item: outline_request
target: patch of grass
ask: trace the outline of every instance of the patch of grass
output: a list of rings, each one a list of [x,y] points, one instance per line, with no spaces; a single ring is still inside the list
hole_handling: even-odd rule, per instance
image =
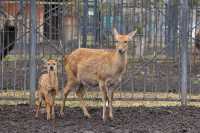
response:
[[[152,107],[163,106],[177,106],[181,105],[179,99],[180,99],[179,94],[175,93],[154,92],[145,92],[147,93],[141,92],[133,92],[135,93],[127,92],[115,92],[114,95],[113,107],[123,107],[142,106]],[[8,90],[10,91],[6,91],[0,92],[0,96],[1,100],[0,101],[0,105],[9,105],[24,104],[28,104],[29,102],[29,97],[30,93],[27,91],[16,91]],[[96,107],[100,107],[102,106],[101,95],[102,94],[97,91],[88,91],[90,92],[86,92],[86,94],[85,98],[87,99],[86,104],[89,106]],[[76,96],[74,91],[67,98],[71,100],[66,100],[66,106],[71,107],[78,107],[79,105],[79,101]],[[196,100],[200,99],[200,95],[190,95],[189,94],[188,99],[192,99]],[[61,93],[57,95],[56,100],[56,104],[60,105],[61,103]],[[189,102],[189,105],[198,106],[200,107],[200,103],[196,102]],[[169,101],[167,100],[163,101],[159,100],[160,99],[169,99]],[[148,102],[148,99],[155,99],[153,100],[149,100]],[[172,99],[175,101],[170,101]],[[138,100],[133,100],[136,99]],[[147,100],[142,100],[145,99]]]
[[[192,84],[200,84],[200,79],[192,79],[191,83],[192,81]]]
[[[19,59],[20,58],[16,55],[8,55],[2,60],[5,61],[15,61]]]

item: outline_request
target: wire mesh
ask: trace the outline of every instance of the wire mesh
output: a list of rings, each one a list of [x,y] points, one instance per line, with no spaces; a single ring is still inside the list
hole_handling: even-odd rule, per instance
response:
[[[67,76],[64,69],[63,58],[64,54],[68,54],[75,49],[80,47],[97,48],[113,48],[115,44],[112,33],[112,28],[116,27],[121,34],[126,34],[136,29],[138,30],[137,35],[129,44],[128,59],[128,68],[121,84],[115,92],[115,99],[124,100],[158,100],[175,101],[180,100],[180,45],[180,12],[180,3],[169,1],[145,0],[62,0],[37,0],[36,5],[37,41],[36,54],[37,74],[37,78],[45,71],[43,63],[45,59],[53,58],[59,60],[59,84],[61,91],[67,81]],[[30,94],[30,35],[31,28],[30,11],[30,4],[29,0],[16,1],[10,0],[0,2],[0,32],[1,48],[0,81],[1,99],[28,99]],[[189,28],[188,59],[189,63],[188,68],[188,98],[192,101],[198,101],[200,96],[199,93],[199,55],[195,56],[195,64],[192,60],[195,54],[193,52],[195,35],[199,29],[200,17],[200,10],[199,3],[189,2]],[[97,99],[100,97],[98,89],[87,89],[88,93],[87,99]],[[73,93],[68,97],[77,99]],[[6,24],[8,20],[10,25],[6,29]],[[13,25],[14,29],[10,29]]]

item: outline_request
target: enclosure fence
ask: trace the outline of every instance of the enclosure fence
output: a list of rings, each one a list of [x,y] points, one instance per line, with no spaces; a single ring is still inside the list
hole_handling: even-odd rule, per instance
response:
[[[199,53],[194,51],[195,36],[199,29],[200,19],[200,2],[197,0],[179,0],[175,1],[165,0],[17,0],[4,0],[0,2],[0,52],[1,56],[0,69],[0,100],[20,100],[25,101],[29,100],[34,101],[34,93],[37,87],[37,81],[39,76],[45,71],[44,66],[44,60],[51,59],[55,59],[59,61],[58,71],[59,85],[61,92],[67,81],[67,76],[64,69],[63,58],[65,54],[69,54],[75,49],[80,47],[95,48],[114,48],[115,43],[113,38],[112,29],[114,26],[121,34],[126,34],[137,29],[137,34],[129,44],[128,53],[128,68],[119,87],[115,91],[114,100],[121,100],[176,101],[181,101],[184,106],[189,101],[197,102],[200,101],[200,92],[199,88],[200,82],[199,76],[200,68]],[[100,98],[99,89],[87,89],[87,94],[86,99],[91,100],[96,100]],[[76,97],[72,91],[68,99],[76,101]]]

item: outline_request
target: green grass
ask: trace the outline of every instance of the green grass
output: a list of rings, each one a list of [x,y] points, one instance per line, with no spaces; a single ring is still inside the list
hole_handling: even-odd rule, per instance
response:
[[[5,61],[15,61],[19,59],[18,55],[8,55],[2,60]]]
[[[113,106],[116,107],[125,107],[144,106],[150,107],[165,106],[181,106],[180,101],[178,101],[179,97],[179,95],[174,93],[166,93],[156,92],[158,93],[148,92],[145,93],[141,92],[136,92],[132,93],[128,92],[115,92],[114,95],[114,97],[116,100],[113,101]],[[4,92],[1,92],[0,95],[1,100],[0,101],[0,105],[11,105],[24,104],[28,104],[29,102],[29,92],[19,91],[8,91]],[[91,92],[92,91],[88,92],[87,91],[85,98],[89,99],[91,99],[86,101],[86,102],[88,106],[96,107],[100,107],[102,106],[101,95],[99,92],[95,91]],[[79,102],[78,99],[73,100],[72,98],[76,98],[76,97],[73,91],[68,97],[70,100],[71,101],[66,100],[66,106],[71,107],[77,107],[79,106]],[[56,102],[56,104],[60,105],[61,103],[61,94],[58,94]],[[198,102],[189,102],[188,106],[189,105],[196,106],[200,107],[200,103]],[[190,95],[191,99],[196,99],[196,100],[200,99],[200,95]],[[146,99],[151,98],[157,98],[157,99],[149,101],[147,100],[141,100],[144,98]],[[169,101],[159,101],[159,99],[163,99],[168,98],[169,100]],[[140,99],[138,100],[129,100],[127,99],[129,98]],[[117,98],[126,98],[127,100],[122,100],[117,99]],[[18,100],[8,99],[11,98],[19,98],[19,100]],[[20,100],[20,98],[25,98],[24,100]],[[171,100],[170,99],[174,99],[176,101],[170,101]],[[97,100],[95,100],[95,98],[100,98]]]

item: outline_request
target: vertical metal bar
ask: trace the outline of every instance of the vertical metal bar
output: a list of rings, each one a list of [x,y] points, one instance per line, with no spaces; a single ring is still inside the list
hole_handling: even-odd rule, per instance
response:
[[[35,58],[36,54],[36,0],[30,0],[31,10],[31,50],[30,55],[31,53],[30,62],[30,104],[33,105],[34,105],[35,98],[34,95],[35,90],[36,86],[36,56]]]
[[[60,41],[62,48],[63,53],[67,52],[65,51],[66,49],[66,45],[63,43],[65,39],[64,38],[64,34],[65,30],[64,27],[65,29],[64,24],[64,19],[65,21],[64,16],[64,14],[63,13],[65,8],[66,8],[64,4],[63,5],[64,1],[62,1],[63,3],[62,2],[61,12],[62,12],[60,17],[61,23],[61,29],[60,34],[61,32],[60,37]],[[63,94],[64,92],[64,87],[65,85],[64,80],[65,82],[64,77],[64,62],[63,64],[64,60],[64,58],[62,55],[61,61],[62,59],[61,68],[61,77],[62,75],[61,84],[61,89],[62,87],[61,92]],[[63,98],[63,95],[62,96],[61,94],[61,98]]]
[[[74,27],[73,22],[74,24],[73,17],[72,18],[72,19],[70,20],[70,24],[68,25],[70,30],[69,41],[70,39],[71,45],[70,43],[72,50],[74,48],[73,43],[73,36],[74,32],[73,34],[74,30],[73,25]],[[71,15],[69,16],[74,16],[73,11],[73,7],[71,6],[74,6],[74,2],[75,1],[71,2],[71,5],[68,10],[69,10],[70,14]]]
[[[14,60],[13,63],[14,70],[12,71],[13,73],[14,78],[13,82],[13,86],[11,87],[13,87],[14,91],[14,97],[16,94],[16,70],[17,72],[16,68],[17,69],[16,65],[17,63],[16,62],[18,61]],[[9,40],[8,41],[10,46],[11,43],[15,43],[14,44],[17,50],[18,48],[18,41],[12,42],[12,38],[13,37],[9,36]],[[11,32],[12,35],[13,33],[16,39],[16,32],[14,31],[7,31],[10,33]],[[15,9],[12,13],[15,15],[16,14],[16,10]],[[17,19],[16,21],[16,17],[14,21],[16,24]],[[16,53],[13,54],[16,56]],[[9,90],[10,88],[11,86],[9,86]]]
[[[1,32],[2,35],[1,38],[2,36],[1,41],[4,43],[0,45],[2,46],[1,47],[3,51],[2,50],[3,54],[0,55],[2,56],[1,59],[2,59],[1,62],[1,90],[3,90],[4,86],[4,59],[3,61],[4,49],[5,46],[4,41],[5,43],[4,38],[5,40],[4,35],[5,33],[4,28],[4,24],[1,30],[2,34]],[[5,23],[5,19],[3,19],[3,23]],[[2,3],[1,2],[1,4],[2,4]]]
[[[121,0],[119,4],[120,10],[120,33],[124,33],[124,27],[123,29],[124,26],[123,21],[124,23],[123,18],[123,0]]]
[[[48,18],[49,16],[48,20],[49,19],[48,23],[49,21],[49,27],[48,25],[49,31],[49,40],[51,40],[50,45],[52,45],[52,43],[51,43],[53,39],[53,33],[52,35],[53,30],[52,32],[53,28],[52,25],[53,27],[53,8],[52,10],[53,7],[51,6],[55,6],[51,4],[52,0],[50,0],[49,4],[48,2],[48,8],[49,6],[48,10],[50,10],[49,14]],[[49,48],[48,51],[49,53]]]
[[[166,74],[167,74],[166,79],[166,84],[167,94],[167,98],[170,98],[168,97],[169,95],[169,87],[170,89],[169,82],[169,76],[170,78],[169,73],[169,69],[171,68],[167,67]]]
[[[93,26],[94,30],[93,32],[94,36],[94,44],[96,48],[97,36],[97,28],[98,24],[97,26],[98,21],[97,10],[97,0],[94,0],[94,22],[93,20],[94,28]]]
[[[103,4],[101,0],[100,4],[100,8],[101,6],[100,11],[100,15],[99,16],[101,21],[99,22],[101,22],[100,25],[100,48],[104,47],[103,46],[103,39],[104,41],[103,37],[104,25],[104,18],[105,20],[103,13]]]
[[[76,13],[78,19],[77,20],[77,30],[78,44],[78,48],[82,47],[81,46],[81,39],[80,32],[81,34],[80,30],[81,32],[80,28],[81,28],[80,24],[80,20],[81,16],[79,11],[77,11],[77,15]],[[76,9],[80,10],[81,9],[80,6],[80,2],[79,1],[75,3],[77,3]]]
[[[147,72],[147,66],[145,64],[144,70],[144,74],[143,77],[144,75],[143,82],[143,99],[147,98],[146,97],[147,81],[148,79]]]
[[[194,20],[193,19],[193,3],[192,3],[190,12],[189,13],[189,19],[190,17],[189,21],[190,19],[189,24],[189,29],[192,29]],[[189,76],[188,79],[189,83],[188,81],[189,84],[188,86],[189,92],[189,99],[191,99],[192,95],[191,81],[192,81],[191,77]],[[191,73],[192,61],[188,60],[188,64],[189,68],[188,69],[189,73],[190,76],[191,75]],[[192,45],[192,35],[193,29],[191,33],[190,31],[189,40],[189,47],[193,46]],[[189,59],[193,59],[191,57],[192,54],[189,54],[188,57]],[[192,49],[190,47],[189,49],[189,53],[192,53]]]
[[[178,16],[178,9],[177,7],[178,5],[176,1],[168,1],[167,12],[167,16],[165,17],[167,17],[166,21],[167,19],[167,24],[168,28],[167,33],[167,41],[166,45],[168,46],[166,50],[167,54],[172,57],[174,58],[175,57],[176,45],[176,37],[178,21],[177,22]]]
[[[27,38],[28,34],[26,34],[22,39],[24,51],[23,50],[25,62],[24,63],[24,86],[23,84],[24,88],[24,92],[27,91],[27,83],[28,75],[27,77],[28,73],[28,64],[27,66],[28,62],[27,57],[28,53],[27,49],[28,50],[27,46],[28,47],[26,44],[27,44],[26,41],[27,43]],[[23,23],[28,26],[27,19],[27,14],[26,16],[23,9],[23,16],[22,14],[23,18]],[[23,35],[26,31],[28,29],[23,27],[22,32]],[[27,0],[25,1],[24,2],[25,9],[27,6]]]
[[[19,33],[20,31],[19,35],[20,37],[23,33],[23,25],[22,27],[23,23],[23,17],[22,19],[23,15],[23,10],[24,12],[23,7],[24,9],[23,5],[23,3],[24,5],[23,0],[20,0],[20,22],[19,20],[20,26],[19,25],[20,28]],[[19,40],[19,43],[21,47],[21,52],[20,50],[21,56],[19,57],[23,58],[24,56],[23,52],[24,52],[23,37]],[[23,97],[25,93],[24,92],[23,81],[21,84],[21,89],[23,92],[23,96],[21,97]],[[23,72],[24,70],[24,65],[22,70]],[[22,64],[25,65],[25,64],[26,63]],[[24,82],[24,77],[23,80]]]
[[[88,46],[87,45],[87,35],[88,21],[88,0],[83,0],[84,4],[83,2],[83,28],[82,26],[83,30],[82,43],[83,48],[84,47]]]
[[[187,46],[188,42],[188,19],[189,21],[188,15],[189,9],[188,4],[188,0],[182,0],[180,1],[181,3],[181,8],[180,15],[181,19],[180,24],[180,33],[181,37],[180,35],[181,52],[181,104],[183,105],[187,105],[187,77],[188,79],[187,70],[188,58],[187,54],[188,55],[187,51],[188,45]]]

